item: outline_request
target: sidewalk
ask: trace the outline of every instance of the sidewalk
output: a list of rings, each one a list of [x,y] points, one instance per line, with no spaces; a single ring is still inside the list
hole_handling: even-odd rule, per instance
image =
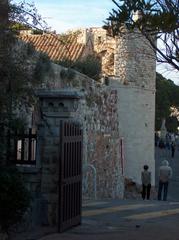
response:
[[[115,200],[111,201],[103,201],[89,202],[84,205],[83,212],[82,224],[81,225],[71,229],[64,233],[60,234],[57,233],[46,236],[37,240],[86,240],[90,239],[97,240],[118,240],[122,239],[127,240],[149,240],[153,239],[162,240],[179,240],[179,202],[165,202],[151,201],[129,200]]]

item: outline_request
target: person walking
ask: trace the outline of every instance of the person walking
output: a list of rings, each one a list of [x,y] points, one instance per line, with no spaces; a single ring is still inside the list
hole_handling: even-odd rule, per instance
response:
[[[172,169],[169,165],[168,161],[167,160],[163,160],[165,161],[162,161],[162,164],[159,169],[159,179],[158,196],[158,200],[161,200],[166,201],[167,199],[168,190],[169,180],[171,179],[172,175]]]
[[[147,196],[147,200],[151,199],[150,198],[151,182],[151,172],[148,171],[149,168],[148,165],[144,165],[143,169],[144,169],[141,174],[142,188],[142,197],[144,201]]]

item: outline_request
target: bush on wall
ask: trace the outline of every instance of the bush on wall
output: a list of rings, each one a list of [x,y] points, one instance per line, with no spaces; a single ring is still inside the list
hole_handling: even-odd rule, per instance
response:
[[[91,55],[89,55],[82,59],[74,61],[68,60],[70,59],[65,59],[60,61],[56,61],[55,63],[63,66],[69,68],[74,69],[79,72],[84,74],[91,78],[96,79],[94,80],[99,80],[100,78],[101,68],[101,64],[100,59],[95,56]]]

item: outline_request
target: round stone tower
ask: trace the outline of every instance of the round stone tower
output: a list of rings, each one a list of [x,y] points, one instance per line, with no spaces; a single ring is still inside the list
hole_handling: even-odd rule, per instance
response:
[[[129,84],[134,86],[146,88],[155,89],[155,73],[156,71],[155,54],[148,41],[141,33],[136,30],[135,32],[130,32],[124,29],[120,36],[116,37],[116,44],[114,62],[114,72],[115,76],[119,77],[121,82],[125,84]]]
[[[120,133],[124,138],[124,176],[138,183],[141,183],[141,172],[144,164],[149,165],[149,169],[152,173],[152,184],[154,185],[155,181],[154,177],[155,173],[154,146],[154,129],[155,107],[155,83],[156,69],[155,54],[147,40],[138,31],[130,32],[124,29],[124,33],[117,37],[116,38],[116,46],[114,56],[114,73],[115,77],[112,82],[118,90],[118,96],[119,102],[118,106],[119,122],[119,127]]]

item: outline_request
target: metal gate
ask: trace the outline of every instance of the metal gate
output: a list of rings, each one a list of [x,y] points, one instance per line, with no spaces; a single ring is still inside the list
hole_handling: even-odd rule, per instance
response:
[[[62,232],[69,228],[70,228],[81,223],[81,216],[82,194],[82,131],[79,125],[73,122],[67,121],[61,121],[60,134],[61,139],[60,140],[61,144],[60,145],[60,168],[59,175],[60,173],[59,196],[59,232]]]

